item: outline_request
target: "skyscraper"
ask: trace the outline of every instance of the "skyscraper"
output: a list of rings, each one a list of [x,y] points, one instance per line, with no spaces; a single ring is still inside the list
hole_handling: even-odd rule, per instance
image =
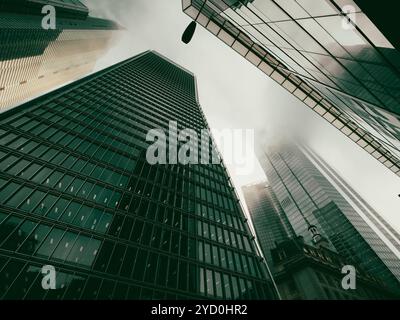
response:
[[[210,0],[183,0],[183,11],[266,74],[378,160],[396,174],[400,175],[400,53],[371,20],[368,15],[387,33],[389,39],[393,39],[393,31],[389,35],[387,25],[370,13],[373,11],[363,1],[343,0],[264,0],[242,1]],[[390,4],[382,7],[390,11]],[[361,10],[365,7],[367,14]]]
[[[397,236],[392,229],[384,228],[384,218],[374,219],[364,206],[359,206],[353,199],[360,196],[350,197],[332,182],[326,171],[315,163],[309,155],[310,151],[304,148],[288,144],[260,152],[259,158],[268,178],[270,184],[296,234],[304,237],[305,241],[311,244],[312,238],[309,232],[310,225],[315,225],[322,236],[326,238],[337,252],[350,264],[354,263],[361,266],[364,270],[374,276],[383,280],[388,285],[399,291],[400,267],[399,252],[395,245]],[[332,176],[332,167],[329,172]],[[387,235],[392,235],[388,239]]]
[[[147,148],[146,135],[153,128],[168,130],[170,120],[178,121],[179,129],[189,127],[197,131],[208,127],[198,101],[195,78],[193,74],[154,52],[146,52],[52,92],[0,115],[0,208],[0,297],[4,299],[14,298],[35,299],[168,299],[182,298],[273,299],[276,295],[267,268],[258,255],[249,229],[226,170],[222,164],[186,165],[180,164],[150,165],[146,157]],[[43,290],[41,268],[45,265],[52,265],[57,273],[57,290]]]
[[[87,8],[79,1],[60,1],[2,0],[0,4],[0,112],[3,112],[24,102],[67,83],[89,74],[93,69],[98,59],[106,52],[119,28],[117,24],[108,20],[89,17]],[[53,5],[56,9],[55,22],[55,29],[43,29],[42,20],[47,14],[42,14],[42,7],[47,4]]]
[[[384,238],[400,253],[400,236],[398,232],[372,207],[345,181],[343,177],[339,175],[335,169],[333,168],[313,150],[309,148],[305,148],[304,151],[324,175],[330,182],[346,199],[348,201],[353,204],[370,224],[374,225],[378,233]]]
[[[260,245],[265,258],[270,267],[273,268],[273,263],[271,254],[271,250],[275,248],[277,243],[296,237],[295,233],[271,187],[266,182],[263,182],[245,186],[242,188],[246,204]]]
[[[343,275],[342,270],[344,266],[349,265],[348,255],[345,257],[338,253],[330,243],[319,235],[319,229],[309,228],[313,232],[313,241],[304,242],[304,237],[296,234],[291,225],[273,190],[265,181],[243,187],[244,196],[256,234],[264,255],[272,272],[281,297],[287,300],[355,299],[391,299],[400,297],[386,283],[367,272],[353,259],[352,264],[356,271],[356,289],[346,291],[342,284]]]
[[[10,12],[26,14],[35,15],[41,14],[42,8],[46,5],[50,5],[54,7],[57,12],[57,16],[62,17],[70,17],[76,19],[85,19],[89,16],[89,11],[87,7],[79,0],[2,0],[0,4],[0,10],[3,12]]]

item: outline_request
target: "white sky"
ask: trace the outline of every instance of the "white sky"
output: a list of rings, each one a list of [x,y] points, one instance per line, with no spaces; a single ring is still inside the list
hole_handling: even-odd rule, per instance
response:
[[[91,14],[112,19],[128,29],[113,49],[97,64],[99,69],[147,50],[155,50],[193,72],[197,77],[200,103],[211,127],[216,129],[233,128],[249,128],[262,129],[266,131],[272,143],[283,134],[289,131],[297,135],[307,138],[311,147],[315,150],[333,167],[383,216],[400,232],[400,179],[313,112],[218,39],[199,25],[190,45],[185,45],[180,41],[182,33],[191,20],[182,12],[181,0],[88,0],[84,1],[91,9]],[[238,192],[242,198],[241,189],[242,185],[265,179],[265,175],[258,164],[250,175],[243,176],[237,175],[233,166],[227,165]]]

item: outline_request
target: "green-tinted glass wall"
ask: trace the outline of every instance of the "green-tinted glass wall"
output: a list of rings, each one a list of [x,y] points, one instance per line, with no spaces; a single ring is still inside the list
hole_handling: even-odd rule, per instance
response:
[[[190,127],[197,131],[208,126],[197,101],[195,78],[192,74],[154,52],[146,52],[0,115],[0,299],[165,299],[186,298],[237,299],[271,299],[276,297],[266,267],[261,261],[228,175],[223,165],[149,165],[146,159],[146,135],[149,129],[160,128],[167,129],[170,120],[178,121],[179,127]],[[54,266],[56,273],[56,290],[42,289],[42,268],[46,265]]]

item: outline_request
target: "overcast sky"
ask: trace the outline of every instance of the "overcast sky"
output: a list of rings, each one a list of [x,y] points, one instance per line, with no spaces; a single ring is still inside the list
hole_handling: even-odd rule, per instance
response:
[[[115,46],[98,64],[97,70],[149,49],[155,50],[193,72],[197,78],[200,102],[211,127],[216,129],[233,128],[252,128],[266,131],[272,143],[283,134],[289,131],[306,138],[312,148],[316,151],[333,167],[380,213],[400,232],[400,179],[334,128],[314,113],[217,38],[198,25],[194,40],[188,45],[184,45],[180,40],[182,33],[191,19],[182,12],[181,0],[86,0],[85,3],[90,7],[92,15],[113,19],[128,30],[125,33]],[[234,165],[227,165],[241,198],[241,186],[266,178],[258,163],[251,174],[243,176],[236,173]]]

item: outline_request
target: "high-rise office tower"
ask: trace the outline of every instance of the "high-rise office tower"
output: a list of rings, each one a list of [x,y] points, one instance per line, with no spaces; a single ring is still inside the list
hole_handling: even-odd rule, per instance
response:
[[[386,12],[390,10],[392,3],[374,5],[380,6],[379,10],[375,10],[364,1],[342,0],[251,0],[247,1],[207,0],[183,0],[183,11],[240,54],[352,140],[400,177],[400,55],[398,50],[395,32],[390,30],[382,17],[387,17]],[[374,13],[379,11],[385,13],[380,15]]]
[[[287,144],[260,152],[259,158],[268,178],[270,184],[296,234],[304,237],[307,243],[312,243],[312,237],[309,231],[310,225],[315,225],[322,236],[326,238],[335,250],[350,264],[354,263],[361,266],[365,271],[382,280],[389,286],[397,289],[400,278],[400,264],[397,233],[392,229],[387,228],[382,217],[373,219],[376,213],[369,212],[365,207],[354,201],[359,195],[349,197],[338,184],[338,179],[331,178],[333,169],[329,167],[329,171],[314,161],[310,155],[312,151],[299,146]],[[334,176],[340,176],[336,172]]]
[[[275,194],[270,186],[266,182],[262,182],[245,186],[242,188],[245,200],[254,228],[256,235],[265,258],[271,269],[273,265],[271,250],[275,248],[277,243],[283,242],[289,238],[294,238],[296,235],[281,206]]]
[[[1,0],[0,5],[0,113],[53,89],[89,74],[93,69],[98,59],[107,51],[119,29],[118,25],[112,21],[90,17],[88,15],[88,9],[79,1],[43,1],[21,0]],[[44,29],[41,22],[47,15],[42,13],[42,7],[47,4],[53,5],[55,9],[55,29]]]
[[[335,169],[333,168],[315,152],[309,148],[304,149],[304,150],[313,162],[330,182],[353,206],[359,210],[363,216],[370,224],[375,226],[375,230],[379,233],[381,237],[386,239],[399,253],[400,251],[400,236],[398,232],[373,208],[345,181],[343,177],[339,175]]]
[[[178,121],[178,129],[191,128],[197,132],[208,126],[198,102],[194,75],[154,52],[146,52],[45,95],[0,115],[0,203],[0,297],[4,299],[12,298],[77,299],[151,299],[180,298],[273,299],[276,295],[267,268],[256,251],[255,245],[231,182],[223,164],[149,164],[146,155],[149,144],[145,138],[150,129],[168,130],[171,120]],[[43,290],[41,268],[45,265],[53,265],[57,273],[57,290]],[[170,133],[170,140],[177,136]]]
[[[343,279],[342,268],[349,263],[348,259],[337,252],[327,240],[320,237],[319,230],[314,228],[314,243],[306,243],[303,236],[298,236],[294,231],[274,192],[267,182],[262,182],[243,187],[244,196],[258,240],[272,273],[281,297],[286,300],[298,299],[303,300],[326,299],[391,299],[399,296],[381,280],[372,276],[356,263],[352,262],[357,271],[356,290],[345,290],[341,284]]]

